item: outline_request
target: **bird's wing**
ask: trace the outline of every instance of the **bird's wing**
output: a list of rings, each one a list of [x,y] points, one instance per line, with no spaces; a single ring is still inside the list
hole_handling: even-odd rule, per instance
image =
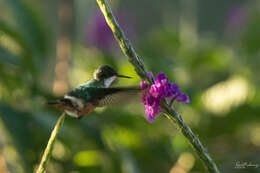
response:
[[[126,100],[126,101],[134,96],[137,96],[138,92],[139,94],[141,90],[139,87],[122,87],[112,88],[84,87],[79,87],[68,93],[67,95],[75,97],[81,99],[85,101],[85,103],[90,102],[96,104],[94,105],[100,107],[109,105],[119,103],[122,101]]]
[[[107,106],[112,105],[116,105],[116,104],[120,105],[124,103],[126,103],[133,99],[134,97],[138,96],[139,93],[141,93],[141,89],[136,87],[131,87],[133,88],[104,88],[104,93],[101,97],[97,99],[96,106],[99,107]]]

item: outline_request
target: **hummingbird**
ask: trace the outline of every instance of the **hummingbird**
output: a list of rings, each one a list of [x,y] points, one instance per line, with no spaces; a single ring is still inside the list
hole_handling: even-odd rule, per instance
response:
[[[108,106],[112,104],[119,103],[124,100],[128,100],[128,96],[135,95],[142,90],[138,87],[111,87],[115,82],[119,78],[132,78],[130,77],[118,74],[113,68],[107,65],[103,65],[99,67],[94,71],[94,79],[90,80],[71,91],[66,94],[62,99],[54,101],[48,101],[47,104],[55,106],[62,109],[69,115],[76,118],[81,119],[85,115],[95,110],[96,107],[101,107]]]

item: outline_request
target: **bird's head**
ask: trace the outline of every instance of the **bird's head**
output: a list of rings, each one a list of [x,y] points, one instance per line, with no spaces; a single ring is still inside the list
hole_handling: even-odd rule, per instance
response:
[[[99,67],[95,70],[94,75],[94,79],[98,80],[99,81],[104,81],[104,85],[107,87],[108,87],[113,84],[118,77],[125,78],[132,78],[130,77],[118,74],[113,68],[107,65],[103,65]]]

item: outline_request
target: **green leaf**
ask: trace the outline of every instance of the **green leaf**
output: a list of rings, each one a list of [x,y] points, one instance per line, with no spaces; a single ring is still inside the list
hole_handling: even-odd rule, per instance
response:
[[[0,119],[3,123],[6,130],[8,131],[11,138],[11,141],[17,150],[19,154],[22,159],[22,163],[25,170],[32,172],[31,167],[30,169],[30,164],[32,164],[32,160],[30,161],[29,151],[33,148],[33,143],[30,142],[30,141],[32,137],[31,133],[29,130],[28,126],[32,119],[32,117],[27,115],[26,113],[23,113],[16,110],[6,104],[2,102],[0,102]]]
[[[16,22],[18,29],[19,27],[19,32],[22,33],[26,40],[30,45],[33,49],[39,53],[45,53],[47,48],[46,35],[44,28],[45,29],[41,23],[42,22],[33,9],[33,7],[28,5],[23,1],[11,0],[7,0],[9,1],[4,1],[9,5],[12,16]]]

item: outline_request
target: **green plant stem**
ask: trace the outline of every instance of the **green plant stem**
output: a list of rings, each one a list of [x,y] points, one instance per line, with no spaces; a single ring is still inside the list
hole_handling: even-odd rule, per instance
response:
[[[124,53],[127,57],[129,62],[134,66],[135,70],[142,80],[146,80],[147,81],[151,84],[155,81],[151,80],[148,75],[144,65],[139,56],[135,51],[129,40],[125,37],[125,35],[114,17],[111,9],[106,1],[107,0],[96,0],[102,12],[105,17],[107,23],[111,29],[121,48]],[[203,146],[198,138],[192,131],[188,125],[183,121],[180,114],[179,114],[164,100],[162,103],[161,107],[163,111],[164,115],[177,125],[178,128],[186,138],[192,146],[202,161],[204,165],[210,173],[219,173],[219,171],[215,163],[210,156],[207,151]]]
[[[208,172],[213,173],[219,173],[219,171],[215,163],[210,156],[206,148],[204,148],[199,139],[192,131],[190,127],[184,122],[180,114],[177,112],[164,101],[164,102],[161,107],[165,115],[176,124],[178,128],[186,138],[189,142],[204,164],[205,166],[208,170]]]
[[[40,165],[39,165],[37,170],[36,173],[43,173],[46,168],[47,164],[48,161],[51,156],[52,150],[58,133],[63,122],[65,118],[65,113],[61,113],[63,114],[61,115],[56,123],[56,124],[53,130],[52,131],[52,132],[47,145],[45,149],[44,153],[41,159]]]

